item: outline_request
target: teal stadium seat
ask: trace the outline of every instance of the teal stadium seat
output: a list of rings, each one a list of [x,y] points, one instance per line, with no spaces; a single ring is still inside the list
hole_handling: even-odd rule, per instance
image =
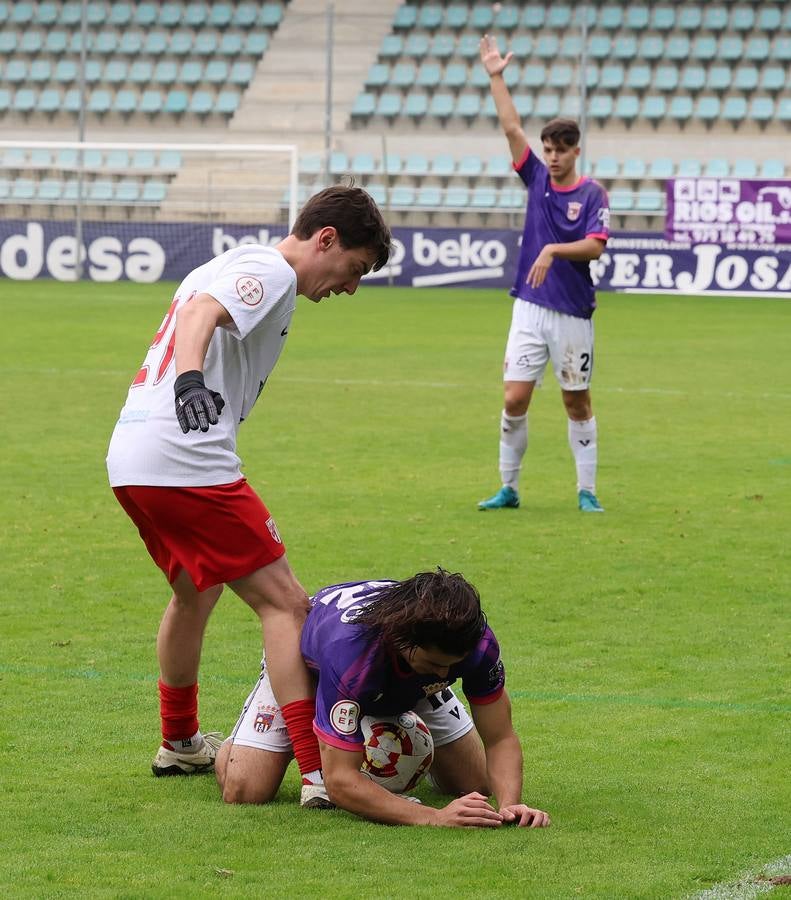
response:
[[[633,192],[622,190],[609,191],[609,206],[611,211],[618,212],[631,211],[634,207],[634,197]]]
[[[645,6],[633,5],[629,5],[626,10],[625,21],[624,23],[627,28],[637,32],[641,32],[648,28],[650,19],[649,9]]]
[[[675,25],[675,9],[671,6],[658,6],[653,8],[651,18],[651,26],[654,30],[666,32],[672,31]]]
[[[670,158],[659,157],[652,160],[649,167],[648,172],[648,177],[658,180],[664,180],[673,177],[674,169],[674,164]]]
[[[8,31],[0,32],[0,54],[6,56],[16,50],[17,42],[17,36],[15,32]]]
[[[694,114],[694,118],[702,122],[707,125],[710,125],[719,118],[721,110],[721,104],[719,98],[709,95],[698,97],[695,107]]]
[[[126,61],[122,59],[115,59],[107,62],[104,71],[104,81],[113,85],[118,85],[126,82],[128,75],[128,67]]]
[[[759,79],[759,74],[758,69],[754,66],[741,66],[735,70],[733,81],[733,88],[737,90],[749,93],[753,91],[758,87]]]
[[[484,209],[494,209],[497,205],[497,191],[493,188],[482,186],[477,186],[472,191],[469,200],[469,205],[473,208],[481,210]]]
[[[514,5],[510,4],[502,6],[497,12],[494,19],[494,27],[496,30],[509,33],[515,30],[519,26],[520,13],[519,8]]]
[[[150,28],[156,23],[158,16],[157,4],[147,2],[137,3],[133,16],[134,23],[144,28]]]
[[[491,30],[494,19],[494,14],[490,5],[475,5],[471,11],[469,19],[469,26],[471,30],[479,34]]]
[[[214,99],[212,93],[204,90],[195,90],[192,94],[189,100],[188,108],[190,113],[202,117],[207,115],[212,112],[214,105]]]
[[[135,91],[128,89],[121,89],[116,94],[113,100],[113,110],[118,113],[125,116],[134,113],[137,109],[137,95]]]
[[[191,32],[181,30],[172,33],[169,39],[168,48],[169,55],[174,56],[185,56],[191,53],[193,44],[193,37]]]
[[[677,18],[677,28],[684,31],[696,32],[701,28],[702,22],[702,13],[699,7],[692,5],[684,5],[679,11]]]
[[[27,115],[35,109],[38,101],[38,90],[29,88],[21,88],[16,91],[13,101],[13,107],[14,111]]]
[[[721,118],[734,124],[742,122],[747,117],[747,100],[743,97],[729,96],[724,100],[721,114]]]
[[[641,93],[651,85],[652,81],[652,75],[650,67],[643,65],[633,65],[628,70],[625,83],[627,88]]]
[[[157,23],[158,25],[168,29],[173,29],[181,24],[182,14],[182,4],[173,2],[166,2],[160,5]]]
[[[744,43],[741,37],[735,36],[721,38],[719,48],[718,58],[720,61],[733,62],[738,62],[744,57]]]
[[[464,33],[460,35],[456,48],[456,55],[463,59],[477,62],[479,58],[479,52],[480,38],[474,34]]]
[[[770,54],[770,59],[774,61],[787,62],[791,61],[791,37],[778,36],[772,44]]]
[[[442,199],[441,189],[436,186],[421,186],[417,192],[415,202],[417,206],[425,208],[436,208],[440,207]]]
[[[619,171],[619,165],[617,160],[613,157],[608,156],[604,156],[597,159],[593,165],[593,176],[598,179],[604,179],[611,180],[617,178]]]
[[[242,53],[243,45],[242,37],[240,33],[233,31],[228,31],[222,35],[218,47],[218,53],[224,56],[233,57],[239,56]]]
[[[687,66],[682,72],[681,77],[681,87],[685,90],[694,93],[700,90],[705,86],[706,78],[706,71],[702,66]]]
[[[689,96],[681,95],[676,95],[671,100],[669,111],[669,118],[677,122],[684,122],[688,120],[692,117],[693,109],[693,104],[692,100]]]
[[[390,196],[390,203],[392,207],[399,208],[409,208],[413,206],[415,202],[415,190],[412,186],[406,185],[395,185],[391,191]]]
[[[199,62],[190,60],[183,63],[180,68],[178,77],[178,81],[185,85],[192,86],[196,85],[202,81],[203,77],[203,65]]]
[[[709,68],[706,81],[706,89],[722,93],[730,88],[731,82],[731,68],[726,66],[714,65]]]
[[[548,86],[552,88],[563,89],[569,88],[572,84],[573,78],[573,72],[571,66],[566,64],[555,64],[550,67],[549,73],[547,81]]]
[[[62,182],[56,179],[43,179],[38,184],[36,198],[42,202],[55,203],[61,199],[63,189]]]
[[[482,174],[483,170],[483,160],[477,155],[469,154],[462,157],[458,164],[457,170],[456,174],[463,177],[472,178],[476,178]]]
[[[501,208],[513,210],[518,209],[524,209],[525,205],[525,194],[522,188],[511,185],[501,189],[498,199],[498,204]]]
[[[135,203],[139,198],[140,192],[140,186],[138,182],[130,179],[124,179],[115,184],[115,201],[127,204]]]
[[[464,87],[468,82],[468,73],[467,66],[463,64],[450,64],[445,69],[442,79],[442,85],[447,88],[454,89],[458,89]],[[428,87],[433,85],[424,85]]]
[[[214,3],[211,8],[208,19],[208,25],[213,28],[224,29],[228,27],[231,23],[233,15],[233,7],[227,3]]]
[[[535,42],[534,55],[544,59],[555,59],[559,54],[559,39],[555,34],[545,35]]]
[[[624,67],[619,64],[603,65],[599,74],[598,86],[604,90],[613,91],[620,91],[624,83]]]
[[[415,81],[416,85],[423,88],[434,88],[438,87],[442,80],[442,71],[439,64],[431,62],[432,63],[423,63],[419,68]],[[456,64],[454,67],[449,66],[448,68],[463,69],[466,73],[466,66]],[[454,76],[451,80],[456,80]]]
[[[755,22],[755,14],[752,8],[745,6],[739,6],[732,9],[730,17],[730,29],[737,32],[748,32],[753,29]]]
[[[521,26],[529,30],[542,30],[545,20],[545,11],[544,7],[538,4],[527,4],[522,11],[521,20]]]
[[[430,31],[434,31],[442,25],[443,19],[443,11],[442,7],[436,4],[427,4],[420,7],[417,19],[417,26],[421,29]]]
[[[613,111],[613,101],[611,96],[607,94],[595,94],[590,97],[588,110],[591,118],[601,121],[609,119]]]
[[[393,29],[400,30],[410,31],[416,26],[418,10],[415,6],[408,5],[404,5],[399,7],[396,11],[393,22]]]
[[[560,45],[559,55],[565,59],[578,60],[582,53],[582,37],[578,34],[572,34],[563,36]],[[529,52],[524,55],[529,56]]]
[[[470,193],[468,188],[460,186],[451,186],[446,189],[445,196],[445,206],[457,209],[468,207],[470,200]]]
[[[761,63],[769,59],[770,47],[769,41],[766,37],[760,36],[754,36],[749,39],[745,48],[745,59],[752,62]]]
[[[642,59],[654,62],[663,59],[665,54],[664,40],[662,37],[649,35],[640,39],[637,56]]]
[[[715,157],[708,160],[703,170],[704,177],[721,178],[727,177],[730,173],[730,166],[727,160],[723,158],[719,158]]]
[[[23,34],[19,43],[19,50],[26,55],[35,55],[40,53],[43,45],[42,35],[36,31],[28,31]]]
[[[50,150],[45,148],[35,148],[30,151],[30,163],[31,167],[39,169],[49,169],[52,164],[52,156]]]
[[[109,56],[116,53],[118,46],[118,37],[114,31],[101,31],[95,37],[93,45],[94,52],[104,56]]]
[[[543,86],[546,80],[546,72],[545,67],[541,64],[528,64],[523,69],[521,75],[521,85],[530,88],[539,88]]]
[[[648,95],[643,98],[640,112],[642,117],[653,124],[656,125],[663,121],[667,112],[667,102],[664,96],[658,95]]]
[[[754,159],[743,158],[735,159],[731,174],[735,177],[743,179],[749,179],[758,177],[758,167]]]
[[[760,174],[762,178],[771,179],[782,179],[785,175],[785,164],[783,160],[769,158],[762,162]]]
[[[513,170],[511,159],[504,155],[496,155],[488,158],[485,168],[485,174],[491,178],[502,178],[512,176]]]
[[[124,2],[114,2],[110,4],[108,23],[116,28],[124,28],[131,22],[133,13],[132,4]]]
[[[23,26],[28,25],[32,22],[35,16],[35,9],[32,3],[28,2],[14,2],[11,7],[10,23]]]
[[[141,198],[142,201],[148,203],[161,203],[166,199],[167,188],[164,183],[149,180],[144,183]]]
[[[558,95],[542,93],[537,96],[533,113],[537,118],[548,120],[557,117],[560,113],[560,104]],[[524,112],[519,110],[519,106],[517,103],[517,110],[522,118],[526,117],[531,114],[526,108]],[[527,102],[532,98],[526,97]]]
[[[209,12],[210,12],[205,3],[196,2],[188,4],[184,10],[183,17],[183,21],[184,25],[197,31],[203,28],[208,24]]]
[[[403,51],[403,40],[400,36],[394,35],[386,35],[382,40],[379,51],[379,57],[382,59],[394,59],[400,57]]]
[[[391,92],[384,92],[379,97],[377,102],[376,113],[381,116],[387,119],[393,119],[401,113],[401,98],[398,94]],[[409,95],[410,98],[416,95]]]
[[[579,95],[574,93],[566,92],[561,96],[559,114],[564,117],[579,119],[581,108]]]
[[[166,150],[159,153],[157,164],[159,170],[166,172],[175,172],[181,168],[182,160],[180,152],[172,150]]]
[[[19,59],[12,59],[7,61],[5,69],[4,81],[13,84],[19,84],[23,83],[27,80],[28,68],[26,61]]]
[[[235,28],[248,29],[255,26],[258,14],[258,5],[250,2],[244,2],[235,7],[232,20],[232,24]]]
[[[87,197],[90,202],[99,203],[108,203],[113,200],[114,190],[112,181],[100,179],[89,183],[87,187]]]
[[[612,43],[610,37],[603,35],[594,35],[589,38],[588,45],[588,54],[591,58],[600,60],[605,59],[610,59]]]
[[[446,178],[453,176],[455,173],[456,164],[452,155],[448,154],[440,154],[433,159],[431,163],[431,174],[437,177]]]
[[[187,93],[185,91],[176,89],[168,91],[164,101],[163,110],[167,113],[178,116],[182,115],[187,111],[189,100]]]
[[[372,154],[367,152],[359,152],[353,157],[350,164],[352,173],[364,175],[373,175],[377,170],[376,163]]]
[[[788,74],[784,68],[777,66],[767,66],[761,71],[760,85],[761,89],[768,92],[773,93],[784,90],[789,84]]]
[[[410,34],[404,45],[404,56],[411,57],[417,59],[422,59],[428,54],[429,48],[429,39],[427,35],[423,34]]]
[[[766,97],[758,97],[752,99],[749,105],[748,112],[748,118],[752,121],[763,125],[773,120],[775,110],[775,105],[773,99]]]
[[[430,169],[428,158],[421,154],[414,153],[408,155],[404,161],[403,174],[415,177],[424,177],[429,174]]]
[[[686,158],[679,161],[677,168],[676,175],[679,177],[684,177],[688,178],[693,177],[699,177],[702,173],[702,167],[699,160]]]
[[[41,91],[37,105],[37,111],[48,114],[55,113],[61,108],[62,98],[60,90],[53,88],[46,88]]]
[[[248,56],[258,58],[262,57],[268,48],[269,44],[269,39],[267,35],[259,32],[250,34],[245,38],[243,53]]]
[[[552,30],[561,31],[569,28],[572,22],[572,11],[571,7],[564,5],[556,5],[550,4],[547,10],[546,19],[546,27]]]
[[[791,98],[786,96],[777,100],[776,118],[781,122],[787,125],[787,123],[791,122]]]
[[[174,84],[178,78],[178,64],[172,60],[164,60],[157,63],[153,71],[152,81],[157,84],[167,86]]]
[[[707,35],[695,37],[692,46],[692,58],[701,61],[709,61],[715,59],[717,55],[717,43],[716,39]]]
[[[658,66],[654,75],[654,87],[658,90],[665,92],[671,92],[675,91],[678,85],[678,69],[674,66]]]
[[[142,51],[144,40],[144,35],[138,31],[125,31],[120,38],[118,46],[118,52],[123,55],[132,56],[138,56]]]
[[[715,32],[722,31],[728,27],[728,10],[723,6],[706,6],[704,10],[703,21],[703,29]]]
[[[9,168],[13,169],[26,167],[27,163],[27,155],[24,149],[20,148],[6,148],[3,153],[3,159],[2,164],[3,168]]]
[[[56,3],[52,2],[40,2],[37,6],[35,14],[35,20],[37,24],[48,28],[57,22],[58,14],[58,8]]]
[[[598,27],[605,30],[614,32],[621,29],[623,22],[623,13],[621,5],[608,5],[601,7],[597,17],[597,23]]]
[[[662,192],[646,190],[638,192],[635,202],[635,210],[643,212],[660,212],[663,208],[665,200],[665,196]]]
[[[684,35],[669,36],[666,42],[665,55],[669,61],[683,62],[689,59],[691,46],[689,38]]]
[[[18,178],[12,183],[10,196],[12,200],[17,200],[22,202],[26,202],[34,199],[36,188],[35,182],[31,179],[25,178]]]
[[[87,106],[88,111],[98,115],[102,115],[108,112],[112,106],[112,97],[109,91],[103,88],[98,88],[91,91]]]
[[[429,114],[434,117],[444,121],[453,115],[454,104],[453,95],[443,92],[439,92],[432,95],[429,104]]]
[[[393,153],[387,153],[383,160],[377,161],[377,170],[390,177],[400,174],[403,167],[403,163],[400,155]]]
[[[432,40],[429,49],[429,55],[437,59],[447,60],[455,55],[455,40],[453,36],[448,34],[436,34]]]
[[[194,40],[193,47],[193,53],[198,56],[210,57],[216,53],[218,42],[216,33],[204,30],[197,33]]]
[[[621,34],[615,38],[613,45],[613,54],[616,59],[627,61],[633,60],[637,54],[637,40],[634,36]]]
[[[460,31],[466,26],[468,18],[468,6],[461,4],[452,4],[447,7],[445,11],[444,24],[446,28],[455,31]]]
[[[623,121],[627,126],[632,124],[639,114],[640,110],[640,103],[638,97],[631,95],[621,95],[617,97],[615,107],[615,116]]]
[[[232,84],[245,87],[249,84],[253,77],[254,71],[254,66],[250,63],[241,61],[234,63],[231,67],[229,74],[229,82]]]
[[[645,177],[647,169],[645,162],[641,159],[636,157],[630,157],[623,162],[621,169],[621,176],[626,179],[633,180],[639,180]]]
[[[390,78],[390,84],[394,87],[405,89],[409,88],[415,84],[416,68],[414,64],[410,63],[400,63],[394,66]]]
[[[352,117],[361,118],[368,118],[374,114],[376,107],[376,98],[373,93],[365,92],[358,94],[354,101],[351,113]]]
[[[429,108],[429,96],[425,94],[413,92],[407,96],[399,113],[416,121],[420,121],[428,114]],[[398,116],[398,113],[393,114]]]
[[[774,34],[781,28],[782,18],[781,10],[775,6],[764,6],[759,11],[756,25],[759,30]]]
[[[135,150],[130,162],[130,167],[137,172],[143,172],[155,169],[155,161],[154,152],[150,150]]]
[[[52,74],[52,68],[49,60],[41,59],[36,59],[31,62],[28,78],[29,81],[38,84],[50,82]]]

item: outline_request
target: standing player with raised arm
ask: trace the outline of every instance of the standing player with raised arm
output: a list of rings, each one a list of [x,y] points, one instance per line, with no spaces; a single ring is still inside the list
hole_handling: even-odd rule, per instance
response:
[[[274,519],[243,476],[236,448],[239,425],[249,415],[283,349],[298,293],[317,303],[332,293],[355,293],[363,274],[386,264],[391,235],[371,197],[359,187],[335,186],[318,193],[302,209],[290,234],[275,247],[241,244],[192,271],[182,282],[128,394],[111,439],[107,460],[110,484],[174,592],[162,620],[157,638],[162,743],[151,766],[155,775],[189,775],[213,770],[219,739],[199,730],[197,697],[200,654],[206,623],[226,584],[255,611],[261,622],[273,687],[285,717],[307,789],[320,780],[320,760],[312,728],[314,713],[313,687],[299,649],[300,630],[309,607],[307,594],[290,568]]]
[[[333,804],[367,819],[388,824],[487,827],[513,824],[529,828],[549,825],[549,815],[522,802],[522,750],[513,726],[499,644],[482,611],[477,590],[461,576],[440,569],[400,581],[365,581],[325,587],[316,594],[302,633],[301,651],[317,682],[315,731],[319,741],[326,790]],[[272,695],[265,666],[233,732],[219,752],[216,770],[226,803],[266,803],[275,796],[291,757],[291,746]],[[413,709],[423,718],[434,739],[435,753],[430,775],[440,789],[458,797],[442,809],[415,804],[378,786],[360,771],[365,752],[360,722],[365,715],[396,715]],[[471,706],[471,718],[449,687],[458,679]],[[494,810],[486,799],[492,793],[498,806]]]
[[[502,73],[514,54],[500,55],[495,39],[488,35],[481,40],[480,55],[487,72],[500,124],[509,144],[515,169],[529,193],[516,280],[510,294],[515,297],[504,365],[504,409],[502,413],[499,458],[502,486],[496,494],[478,504],[480,510],[519,507],[519,475],[528,443],[528,409],[536,383],[540,384],[547,363],[551,360],[568,418],[568,439],[576,465],[578,508],[585,512],[604,512],[596,496],[597,447],[597,423],[593,414],[589,387],[593,368],[593,313],[596,303],[588,262],[601,256],[609,235],[609,213],[607,193],[598,183],[576,172],[580,133],[576,121],[564,118],[552,119],[541,132],[544,163],[532,152]]]

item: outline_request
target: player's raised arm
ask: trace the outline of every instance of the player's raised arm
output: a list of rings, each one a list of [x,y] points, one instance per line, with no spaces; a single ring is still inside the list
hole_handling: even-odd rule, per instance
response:
[[[520,163],[528,146],[527,139],[521,125],[521,121],[506,84],[502,76],[504,70],[512,58],[514,53],[508,52],[504,57],[500,54],[495,37],[485,34],[480,43],[480,53],[481,61],[490,77],[490,87],[497,111],[500,124],[508,141],[514,163]]]
[[[517,824],[522,827],[545,827],[551,823],[547,813],[530,807],[522,803],[522,754],[520,742],[511,724],[511,706],[507,693],[503,691],[502,695],[495,701],[489,704],[471,703],[472,716],[485,748],[488,778],[505,823]]]
[[[442,809],[438,809],[408,800],[401,796],[393,794],[373,782],[359,770],[363,760],[363,751],[355,752],[331,746],[319,740],[324,781],[330,799],[336,806],[369,820],[392,825],[431,825],[451,827],[499,827],[503,822],[504,817],[493,809],[482,794],[469,794],[455,800]]]

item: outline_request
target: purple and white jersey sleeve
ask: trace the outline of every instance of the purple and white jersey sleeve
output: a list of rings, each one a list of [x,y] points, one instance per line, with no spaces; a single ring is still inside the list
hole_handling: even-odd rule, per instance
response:
[[[502,695],[505,684],[505,670],[500,654],[499,643],[488,625],[476,648],[460,665],[462,669],[461,676],[463,692],[472,705],[482,705],[494,702]]]

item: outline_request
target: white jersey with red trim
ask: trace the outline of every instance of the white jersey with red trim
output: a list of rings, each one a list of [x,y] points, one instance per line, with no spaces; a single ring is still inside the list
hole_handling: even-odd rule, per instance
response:
[[[248,416],[283,349],[296,301],[296,274],[277,249],[262,245],[250,244],[233,248],[192,271],[179,286],[172,303],[131,386],[111,439],[106,463],[111,486],[135,485],[197,487],[230,483],[242,477],[236,442],[239,424]],[[226,404],[217,423],[204,433],[194,430],[184,435],[176,418],[174,401],[175,363],[175,328],[177,311],[199,293],[208,293],[224,306],[232,318],[231,326],[216,329],[209,344],[203,371],[206,387],[221,394]]]

